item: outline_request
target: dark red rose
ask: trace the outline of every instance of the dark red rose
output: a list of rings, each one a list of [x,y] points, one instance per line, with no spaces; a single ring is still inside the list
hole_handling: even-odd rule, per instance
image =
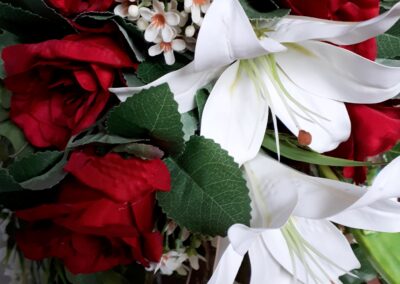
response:
[[[297,15],[301,15],[319,18],[331,20],[348,21],[360,21],[369,19],[378,15],[379,13],[379,0],[317,0],[319,1],[311,0],[282,0],[283,5],[291,9],[293,14]],[[377,47],[375,39],[371,39],[361,43],[344,47],[350,50],[372,60],[376,59]]]
[[[169,172],[164,163],[160,160],[147,161],[134,158],[125,160],[116,154],[109,154],[102,158],[111,163],[110,167],[104,167],[107,162],[94,163],[103,159],[97,156],[82,169],[83,173],[91,174],[90,178],[99,181],[96,185],[87,182],[72,171],[72,175],[60,185],[60,194],[54,203],[15,212],[17,217],[27,222],[26,226],[17,232],[16,238],[18,246],[28,259],[38,260],[50,257],[60,258],[72,273],[92,273],[110,269],[115,266],[127,264],[137,261],[146,266],[151,262],[158,262],[162,254],[162,237],[160,233],[154,230],[154,220],[153,215],[155,191],[159,190],[168,191],[170,186]],[[79,153],[74,153],[71,160],[67,165],[67,172],[73,163],[88,162],[88,157]],[[119,163],[130,169],[121,172],[121,166],[109,171]],[[123,195],[118,194],[122,187],[124,191]],[[98,177],[92,174],[97,171]]]
[[[138,158],[125,160],[115,153],[110,153],[103,157],[96,156],[86,152],[74,152],[71,156],[68,163],[64,169],[83,183],[98,190],[107,195],[114,200],[123,202],[126,201],[137,200],[148,194],[157,190],[166,191],[170,190],[170,178],[168,170],[163,162],[159,159],[149,160],[143,160]]]
[[[22,128],[28,140],[36,147],[44,147],[55,146],[61,149],[64,148],[69,138],[94,123],[107,104],[111,95],[107,89],[113,85],[114,79],[121,68],[133,68],[135,65],[119,44],[109,37],[98,35],[71,35],[61,40],[51,40],[36,44],[21,44],[7,47],[3,50],[2,55],[7,76],[5,80],[6,87],[13,92],[10,117],[18,126]]]
[[[400,112],[399,101],[396,100],[386,103],[371,105],[361,105],[347,104],[346,106],[351,119],[352,132],[350,138],[345,142],[339,145],[337,149],[330,153],[330,155],[362,161],[366,160],[367,157],[371,157],[382,153],[392,148],[400,139]],[[346,167],[344,170],[344,177],[351,178],[357,183],[363,183],[366,179],[367,167]]]
[[[114,4],[115,0],[46,0],[46,3],[50,6],[54,8],[58,11],[63,15],[67,17],[72,17],[84,12],[101,11],[106,11]]]

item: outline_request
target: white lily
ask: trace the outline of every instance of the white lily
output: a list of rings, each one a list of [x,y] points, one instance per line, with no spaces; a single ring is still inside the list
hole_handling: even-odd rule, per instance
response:
[[[350,227],[377,231],[392,232],[400,232],[400,204],[390,199],[400,196],[400,183],[398,176],[400,158],[396,159],[382,170],[369,188],[332,180],[309,176],[294,170],[276,161],[261,152],[256,158],[244,165],[252,200],[252,215],[251,228],[238,224],[231,227],[228,233],[230,244],[225,251],[209,284],[220,283],[228,284],[233,282],[244,256],[248,251],[252,268],[251,283],[292,283],[296,281],[303,283],[340,283],[337,277],[359,267],[359,263],[345,237],[330,221]]]
[[[384,101],[397,95],[400,91],[400,68],[385,66],[365,59],[351,52],[325,42],[343,45],[356,43],[380,34],[392,26],[400,16],[400,4],[396,5],[388,12],[368,21],[354,23],[329,21],[311,18],[294,16],[286,16],[273,26],[260,26],[253,28],[245,13],[237,0],[218,0],[211,3],[200,29],[195,52],[195,60],[183,71],[179,70],[166,75],[150,85],[139,88],[110,89],[122,100],[136,92],[155,84],[169,83],[182,112],[193,108],[196,90],[206,85],[205,78],[212,80],[223,71],[209,97],[202,116],[201,131],[203,135],[213,139],[229,152],[239,164],[252,159],[258,152],[263,138],[270,109],[275,123],[275,115],[296,135],[301,134],[300,140],[316,151],[323,152],[336,148],[338,144],[347,139],[350,133],[350,121],[343,102],[358,103],[375,103]],[[190,76],[190,80],[184,81]]]

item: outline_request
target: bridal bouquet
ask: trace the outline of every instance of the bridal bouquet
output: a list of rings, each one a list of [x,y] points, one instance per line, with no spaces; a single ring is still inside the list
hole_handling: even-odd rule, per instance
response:
[[[122,284],[133,283],[199,283],[222,284],[245,283],[400,283],[400,143],[400,49],[400,4],[395,0],[77,0],[0,0],[0,207],[1,231],[0,248],[2,283]]]

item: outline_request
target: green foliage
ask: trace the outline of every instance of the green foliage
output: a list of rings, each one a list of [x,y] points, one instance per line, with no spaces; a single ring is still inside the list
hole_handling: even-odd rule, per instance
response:
[[[22,190],[22,188],[9,173],[6,169],[0,168],[0,193],[2,193],[13,192]],[[1,201],[0,203],[1,205]]]
[[[50,188],[57,184],[66,176],[66,172],[63,171],[63,168],[66,163],[66,156],[63,152],[55,151],[47,151],[43,152],[39,152],[28,155],[23,158],[16,161],[10,165],[9,170],[10,173],[21,186],[26,189],[37,190],[41,190]]]
[[[167,65],[162,62],[156,61],[145,61],[145,62],[140,63],[137,71],[137,75],[140,80],[147,84],[148,83],[152,82],[157,79],[170,72],[174,71],[183,67],[185,65],[182,63],[176,62],[175,64],[171,65]]]
[[[400,143],[396,144],[394,147],[384,154],[384,157],[387,162],[389,162],[396,158],[400,156]]]
[[[132,283],[129,281],[120,274],[116,272],[112,271],[105,271],[107,272],[102,272],[91,274],[82,274],[74,275],[70,273],[67,272],[66,276],[67,276],[68,281],[72,284],[127,284]]]
[[[53,38],[60,38],[75,31],[61,16],[57,16],[53,10],[48,7],[41,1],[27,1],[19,1],[20,5],[16,6],[14,2],[10,3],[4,3],[7,1],[0,1],[0,25],[2,29],[14,34],[24,39],[38,41]],[[36,2],[34,4],[30,2]]]
[[[112,151],[117,152],[126,153],[145,159],[158,159],[163,157],[164,156],[164,152],[157,147],[148,144],[138,143],[131,143],[129,144],[119,145],[113,148]]]
[[[96,134],[90,135],[86,135],[83,137],[79,139],[74,138],[68,143],[67,148],[70,149],[94,143],[103,144],[126,144],[141,141],[144,139],[137,139],[127,138],[115,135],[111,135],[104,133],[98,133]]]
[[[377,37],[378,49],[378,58],[390,59],[394,59],[400,57],[400,22],[398,22],[390,29],[384,34],[380,35]]]
[[[129,98],[111,111],[108,120],[108,131],[112,134],[130,138],[144,139],[149,138],[162,149],[171,154],[181,154],[184,148],[184,134],[182,130],[181,116],[178,110],[178,106],[173,97],[173,95],[166,83],[159,86],[147,89]]]
[[[383,279],[389,283],[396,284],[400,283],[400,233],[378,233],[360,230],[352,230],[352,232],[358,242],[363,249],[369,260],[378,273],[382,276]]]
[[[192,136],[186,146],[185,151],[179,158],[169,158],[165,160],[171,174],[172,182],[172,190],[168,192],[157,193],[157,199],[164,212],[178,223],[192,231],[210,235],[226,235],[228,228],[235,223],[249,224],[250,218],[250,201],[245,181],[238,166],[225,150],[211,140],[203,137]]]
[[[14,124],[10,121],[8,120],[1,123],[0,124],[0,136],[3,136],[7,138],[11,143],[15,151],[19,151],[26,143],[24,135],[22,131]]]
[[[197,119],[196,115],[194,111],[190,111],[190,112],[183,113],[181,117],[181,121],[183,125],[184,139],[186,141],[188,141],[192,135],[194,135],[198,128],[199,121]]]
[[[359,245],[355,244],[356,245],[352,245],[353,252],[354,252],[360,262],[361,266],[359,269],[352,270],[351,273],[358,277],[358,278],[352,276],[348,274],[344,275],[345,276],[340,277],[340,279],[343,283],[344,284],[362,284],[377,278],[377,273],[371,264],[368,259],[368,257],[364,250]]]
[[[381,8],[384,10],[388,10],[392,7],[397,3],[400,1],[398,0],[381,0],[380,3]]]
[[[196,93],[195,99],[197,107],[198,115],[200,122],[201,120],[203,111],[210,92],[206,89],[205,88],[198,90]]]
[[[147,52],[146,43],[144,39],[143,34],[135,25],[116,15],[110,12],[91,12],[89,13],[83,13],[77,17],[76,22],[82,25],[91,27],[95,27],[103,24],[107,22],[114,22],[117,26],[124,37],[126,42],[133,52],[135,56],[138,61],[143,61],[145,57]],[[142,52],[146,50],[146,53]]]
[[[344,167],[345,166],[369,166],[373,164],[370,162],[361,162],[327,156],[313,151],[310,149],[299,146],[295,141],[295,140],[283,134],[279,138],[280,152],[281,156],[293,160],[317,165],[336,166]],[[267,149],[273,152],[277,153],[275,138],[273,135],[269,135],[267,134],[264,139],[262,146]]]
[[[268,20],[281,18],[289,14],[291,10],[285,9],[278,9],[279,8],[274,1],[271,1],[277,9],[276,10],[269,12],[261,12],[252,7],[248,0],[239,0],[239,1],[247,15],[249,19],[254,20],[268,19]]]
[[[17,44],[19,41],[17,37],[13,34],[6,31],[0,31],[0,55],[2,52],[3,48],[5,48],[7,46]],[[5,72],[3,64],[4,64],[2,59],[0,56],[0,79],[6,78],[5,77]],[[0,87],[0,92],[3,92],[1,91],[2,87]],[[0,110],[1,112],[1,107]],[[1,122],[1,118],[0,120]]]
[[[129,87],[133,87],[142,86],[144,85],[142,80],[140,80],[136,74],[132,73],[123,73],[123,76],[126,82],[126,83]]]

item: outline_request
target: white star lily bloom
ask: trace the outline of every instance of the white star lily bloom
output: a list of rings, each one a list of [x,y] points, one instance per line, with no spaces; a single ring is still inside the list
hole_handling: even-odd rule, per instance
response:
[[[400,4],[396,5],[389,11],[373,19],[362,22],[349,23],[294,16],[286,16],[273,26],[253,28],[238,0],[219,0],[213,1],[204,18],[197,41],[194,62],[180,70],[170,73],[154,82],[142,87],[111,89],[122,100],[144,88],[167,82],[170,86],[181,111],[187,111],[195,107],[194,100],[196,91],[208,83],[204,79],[212,80],[223,71],[214,87],[206,104],[202,117],[201,134],[216,141],[234,157],[236,162],[241,164],[255,157],[260,148],[268,120],[269,111],[271,111],[276,130],[276,116],[303,142],[316,151],[321,152],[332,150],[349,137],[351,126],[344,102],[355,103],[378,103],[396,96],[400,91],[400,68],[386,66],[370,61],[351,52],[325,42],[344,45],[357,43],[382,33],[393,25],[400,16]]]
[[[368,188],[342,182],[305,175],[277,162],[261,152],[256,158],[244,165],[252,200],[252,215],[251,228],[238,224],[231,227],[228,233],[230,243],[219,263],[209,284],[219,283],[232,284],[245,254],[249,253],[251,265],[251,283],[293,283],[297,280],[301,283],[340,283],[338,277],[358,267],[359,263],[345,237],[330,221],[354,228],[388,232],[400,232],[400,204],[390,199],[400,196],[400,182],[398,178],[398,171],[400,167],[400,158],[396,159],[382,170],[376,178],[372,186]]]
[[[150,22],[149,26],[146,28],[144,36],[146,41],[152,42],[156,39],[158,35],[161,35],[163,41],[167,42],[171,42],[174,37],[175,37],[176,33],[173,27],[175,27],[179,24],[180,20],[180,16],[177,12],[171,11],[165,12],[165,7],[163,3],[156,0],[153,0],[152,8],[153,6],[154,11],[153,11],[146,7],[141,7],[139,10],[140,15],[148,22]]]

